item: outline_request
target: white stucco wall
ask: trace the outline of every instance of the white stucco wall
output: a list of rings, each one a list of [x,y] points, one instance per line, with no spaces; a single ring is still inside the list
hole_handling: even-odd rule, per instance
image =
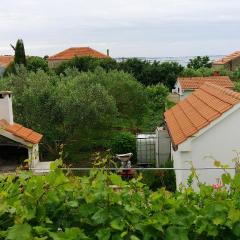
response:
[[[180,84],[179,81],[177,81],[174,86],[174,89],[173,89],[175,93],[179,93],[177,94],[182,95],[182,89]]]
[[[235,163],[231,160],[236,157],[235,150],[240,152],[240,129],[239,125],[240,121],[240,111],[239,106],[235,106],[236,110],[229,115],[229,113],[225,113],[218,119],[211,123],[212,127],[203,129],[200,131],[201,135],[194,137],[179,145],[176,152],[172,151],[172,155],[174,162],[174,168],[187,168],[191,167],[190,161],[193,164],[194,168],[214,167],[214,160],[209,158],[208,156],[211,156],[223,164],[227,164],[231,167],[235,167]],[[197,171],[200,181],[209,184],[213,184],[218,183],[218,179],[220,179],[223,172],[223,170],[201,170]],[[186,184],[190,171],[182,171],[176,170],[177,186],[181,183]],[[189,142],[189,149],[183,149],[183,145]],[[232,174],[234,174],[236,170],[227,170]]]
[[[6,92],[0,92],[0,119],[3,119],[7,121],[8,123],[13,124],[13,116],[12,99],[12,94],[10,92]]]
[[[30,168],[35,168],[39,162],[39,148],[38,144],[34,144],[31,148],[28,148],[28,151],[30,163]]]

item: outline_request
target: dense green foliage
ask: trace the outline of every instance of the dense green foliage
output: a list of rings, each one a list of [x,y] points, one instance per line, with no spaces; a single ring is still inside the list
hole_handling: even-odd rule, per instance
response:
[[[212,66],[212,64],[209,57],[207,56],[202,56],[204,57],[198,56],[194,58],[189,60],[189,63],[187,65],[188,68],[192,68],[196,70],[200,68],[211,68]]]
[[[121,70],[128,73],[132,74],[139,82],[145,85],[149,85],[161,83],[165,84],[167,87],[172,88],[176,81],[177,77],[183,69],[183,67],[177,63],[173,62],[165,62],[161,63],[156,61],[152,63],[142,60],[136,58],[132,58],[125,60],[121,62],[117,62],[113,59],[97,59],[89,57],[76,57],[71,60],[67,62],[64,62],[58,66],[55,70],[57,74],[65,73],[66,69],[71,68],[75,68],[81,71],[94,71],[97,67],[101,67],[107,71],[115,69],[116,70]]]
[[[74,240],[78,239],[121,240],[138,240],[142,239],[149,240],[172,240],[176,239],[187,240],[240,239],[240,206],[239,202],[240,190],[240,174],[233,179],[226,174],[222,177],[227,186],[218,189],[208,186],[200,185],[199,193],[194,192],[191,187],[182,189],[182,192],[171,193],[162,188],[153,192],[138,179],[134,179],[128,182],[122,181],[118,175],[99,171],[92,171],[89,177],[76,177],[64,175],[62,171],[58,169],[44,176],[34,176],[29,172],[21,172],[16,175],[0,176],[0,239],[17,240],[38,240]]]
[[[142,182],[146,184],[150,189],[155,191],[156,190],[162,187],[165,187],[168,191],[175,192],[176,190],[176,179],[175,172],[171,170],[144,170],[146,171],[142,171],[142,178],[143,176]],[[173,168],[173,162],[169,160],[160,166],[160,168]]]
[[[239,81],[240,79],[240,69],[238,69],[234,71],[230,71],[224,68],[217,68],[219,69],[211,68],[201,68],[197,69],[189,68],[183,68],[185,69],[181,72],[180,76],[185,77],[203,77],[212,76],[216,74],[222,76],[229,76],[231,80],[235,81]]]
[[[55,68],[56,73],[59,74],[64,74],[67,69],[70,68],[75,68],[79,71],[83,71],[85,72],[90,71],[94,71],[97,67],[101,67],[106,70],[108,71],[110,70],[117,69],[117,62],[113,59],[109,58],[105,58],[101,59],[89,57],[75,57],[69,61],[64,62]]]
[[[133,154],[133,156],[136,157],[136,139],[135,135],[128,132],[120,132],[114,137],[110,145],[111,150],[113,154],[134,153]]]
[[[76,140],[81,144],[89,145],[89,149],[94,146],[97,147],[103,147],[105,143],[101,137],[116,130],[120,130],[125,127],[134,128],[142,122],[143,117],[146,112],[147,97],[145,88],[130,75],[116,70],[107,72],[98,67],[94,72],[79,72],[75,70],[67,70],[64,75],[59,76],[54,74],[50,74],[43,71],[30,72],[21,67],[16,74],[0,80],[0,89],[3,90],[7,89],[13,91],[13,104],[15,116],[15,121],[20,123],[44,134],[44,145],[50,153],[57,153],[56,144],[58,143],[69,144]],[[98,138],[98,143],[89,141],[89,139],[94,139]]]
[[[40,57],[36,56],[32,56],[27,58],[27,64],[26,66],[28,71],[38,72],[36,71],[41,70],[42,70],[46,72],[49,71],[48,64],[46,60]]]

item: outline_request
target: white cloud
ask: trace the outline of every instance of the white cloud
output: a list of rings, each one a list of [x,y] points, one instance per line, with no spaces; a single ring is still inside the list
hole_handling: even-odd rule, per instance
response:
[[[15,42],[17,38],[23,38],[28,54],[50,55],[69,46],[88,45],[103,51],[110,47],[113,56],[143,56],[184,55],[206,53],[214,53],[219,54],[234,50],[233,48],[239,49],[238,42],[240,35],[237,30],[240,22],[240,16],[238,12],[240,5],[239,0],[203,0],[199,1],[189,0],[120,0],[116,1],[112,0],[40,0],[2,0],[0,7],[0,27],[1,31],[0,46],[0,54],[12,52],[8,44]]]

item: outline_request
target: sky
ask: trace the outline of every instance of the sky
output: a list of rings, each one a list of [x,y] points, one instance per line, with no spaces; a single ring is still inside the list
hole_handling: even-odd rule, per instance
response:
[[[14,44],[18,38],[23,39],[27,55],[50,56],[69,47],[88,46],[104,52],[109,48],[111,57],[154,57],[208,55],[220,55],[227,54],[240,49],[240,33],[239,29],[240,23],[240,0],[234,0],[116,0],[1,0],[0,5],[0,54],[14,54],[9,44]]]

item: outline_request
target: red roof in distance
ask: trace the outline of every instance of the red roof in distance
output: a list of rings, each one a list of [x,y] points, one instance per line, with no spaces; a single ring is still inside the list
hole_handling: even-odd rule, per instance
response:
[[[105,54],[99,52],[89,47],[73,47],[68,49],[67,49],[54,55],[49,57],[48,59],[49,61],[54,60],[70,60],[75,57],[85,57],[87,56],[97,58],[109,58],[109,56]]]
[[[8,55],[3,55],[1,56],[0,57],[0,66],[5,68],[8,67],[9,64],[14,60],[14,56]]]
[[[183,90],[187,90],[196,89],[200,88],[205,82],[209,82],[216,85],[232,89],[234,88],[234,84],[233,83],[228,76],[212,76],[208,77],[182,77],[178,78],[178,80]]]
[[[240,51],[235,51],[237,52],[234,52],[226,56],[221,59],[215,61],[214,64],[218,65],[222,65],[227,63],[235,59],[236,58],[240,57]]]

